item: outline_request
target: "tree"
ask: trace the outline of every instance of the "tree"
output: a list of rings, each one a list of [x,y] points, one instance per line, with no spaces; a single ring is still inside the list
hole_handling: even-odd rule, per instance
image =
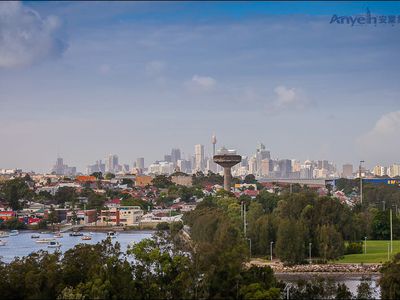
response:
[[[89,176],[92,176],[96,177],[97,180],[99,180],[103,179],[103,175],[102,172],[94,172]]]
[[[67,202],[69,202],[73,204],[76,202],[76,196],[75,189],[71,187],[60,187],[55,194],[54,198],[57,204],[59,204],[63,205]]]
[[[114,174],[110,172],[109,172],[105,174],[105,179],[107,180],[111,180],[111,179],[115,178],[115,174]]]
[[[254,175],[253,174],[250,174],[246,175],[244,179],[244,183],[249,184],[253,184],[257,183],[257,181]]]
[[[157,187],[158,188],[167,188],[174,184],[173,182],[172,184],[171,178],[165,175],[157,175],[152,181],[153,186]]]
[[[287,263],[292,264],[302,263],[305,258],[305,252],[306,234],[304,226],[300,221],[298,221],[287,219],[282,219],[279,224],[279,228],[277,234],[276,251],[279,258],[283,261]]]
[[[381,288],[381,295],[382,299],[400,299],[400,253],[397,253],[392,260],[392,261],[385,263],[382,267],[380,271],[382,275],[379,281],[379,284]]]
[[[318,227],[317,231],[318,233],[318,243],[317,243],[320,256],[322,256],[325,261],[332,259],[336,259],[340,257],[344,254],[344,243],[341,234],[337,231],[333,225],[323,225]]]
[[[54,230],[54,224],[57,223],[58,223],[58,216],[53,206],[51,206],[50,211],[47,217],[48,224],[49,223],[50,223],[52,227],[53,232]]]

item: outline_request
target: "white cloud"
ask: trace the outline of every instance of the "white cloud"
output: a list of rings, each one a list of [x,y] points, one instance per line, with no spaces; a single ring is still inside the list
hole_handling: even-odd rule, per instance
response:
[[[266,107],[269,112],[276,112],[290,110],[302,110],[310,104],[308,99],[304,95],[304,93],[300,90],[292,88],[289,88],[283,85],[281,85],[274,88],[275,98],[274,100],[268,103]]]
[[[50,16],[43,18],[35,11],[23,5],[19,2],[13,2],[0,2],[0,68],[9,68],[25,66],[37,62],[41,61],[47,58],[59,56],[65,49],[66,45],[61,39],[57,38],[60,26],[60,22],[58,18],[54,16]]]
[[[189,83],[192,87],[195,87],[200,88],[206,90],[210,90],[214,88],[216,86],[217,82],[214,78],[208,76],[204,76],[194,75]]]
[[[398,154],[400,147],[400,141],[399,137],[400,127],[400,110],[398,111],[390,112],[380,117],[372,129],[361,136],[356,141],[356,147],[357,145],[361,157],[370,161],[374,161],[384,163],[389,163],[398,162]]]

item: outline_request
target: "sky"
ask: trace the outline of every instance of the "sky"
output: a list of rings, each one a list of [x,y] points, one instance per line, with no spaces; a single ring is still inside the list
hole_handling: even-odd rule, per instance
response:
[[[216,133],[218,145],[236,149],[241,155],[252,155],[259,142],[265,143],[273,158],[329,160],[335,162],[340,170],[343,163],[352,163],[356,166],[363,159],[367,167],[399,163],[400,137],[400,24],[331,24],[332,16],[360,16],[369,9],[372,15],[400,15],[400,2],[105,2],[25,2],[0,2],[0,168],[19,168],[41,172],[49,171],[59,154],[65,163],[83,172],[86,166],[112,153],[118,154],[121,162],[131,164],[139,157],[145,157],[146,165],[161,159],[175,147],[179,147],[186,157],[194,152],[194,144],[204,144],[207,154],[211,153],[211,135]]]

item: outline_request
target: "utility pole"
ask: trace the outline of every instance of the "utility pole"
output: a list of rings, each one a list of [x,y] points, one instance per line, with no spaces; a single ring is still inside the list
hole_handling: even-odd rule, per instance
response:
[[[366,255],[367,251],[367,247],[366,243],[367,241],[367,237],[363,238],[365,239],[364,248],[364,252]]]
[[[244,202],[243,218],[244,216],[243,220],[244,218],[244,236],[247,237],[247,227],[246,212],[246,205]]]
[[[392,217],[392,208],[390,208],[390,251],[392,254],[393,250],[393,225],[392,222],[393,224],[392,220],[393,222]]]
[[[390,250],[390,246],[388,242],[387,247],[387,259],[389,262],[390,258],[390,254],[389,256],[390,251],[388,250]]]
[[[272,263],[273,257],[273,251],[272,253],[273,249],[273,243],[275,242],[271,241],[270,244],[270,259]]]
[[[249,250],[250,251],[249,254],[250,252],[249,257],[251,259],[252,248],[251,239],[249,238],[247,238],[249,242]]]
[[[311,248],[312,244],[310,241],[309,246],[309,264],[313,263],[312,262],[311,255]]]
[[[362,163],[364,163],[364,160],[361,160],[359,165],[359,169],[360,183],[360,200],[362,206],[363,201],[363,197],[362,182]]]

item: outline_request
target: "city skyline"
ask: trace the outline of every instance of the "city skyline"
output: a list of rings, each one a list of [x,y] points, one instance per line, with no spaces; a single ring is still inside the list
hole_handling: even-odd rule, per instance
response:
[[[0,7],[0,39],[7,43],[0,43],[0,116],[2,123],[0,130],[0,168],[19,168],[41,172],[50,170],[58,152],[68,165],[76,166],[80,170],[111,153],[118,153],[120,160],[131,164],[139,157],[144,157],[148,162],[163,158],[166,150],[179,146],[182,153],[192,153],[195,144],[204,144],[207,156],[211,153],[210,133],[216,132],[219,146],[233,147],[242,155],[252,153],[258,141],[262,141],[272,153],[279,154],[279,158],[326,159],[340,166],[348,162],[356,166],[363,159],[367,167],[397,163],[400,141],[397,137],[400,127],[400,99],[399,75],[400,25],[378,24],[374,26],[331,24],[332,15],[347,16],[365,14],[368,8],[374,15],[400,15],[400,4],[392,2],[320,3],[295,2],[288,9],[286,3],[176,3],[120,2],[116,3],[56,2],[1,2]]]

